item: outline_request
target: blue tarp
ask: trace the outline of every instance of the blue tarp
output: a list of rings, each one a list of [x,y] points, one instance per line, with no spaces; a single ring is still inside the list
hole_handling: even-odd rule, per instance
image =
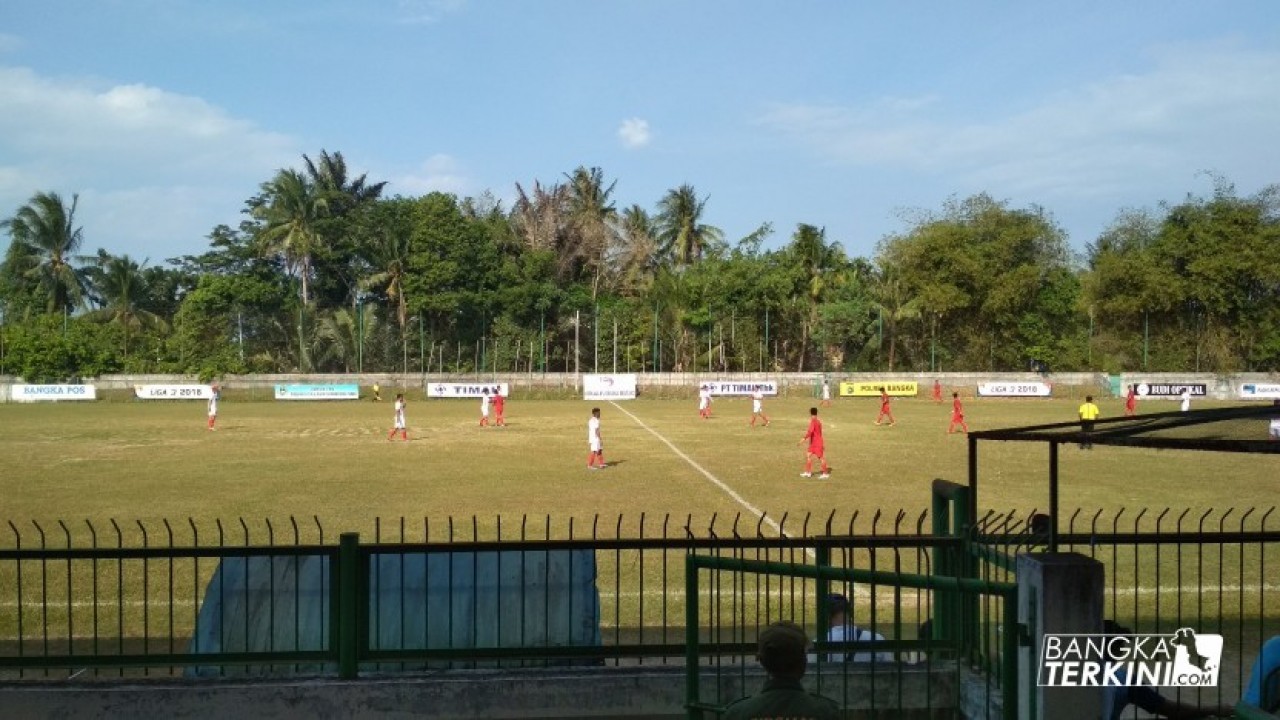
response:
[[[426,553],[374,553],[370,555],[368,645],[373,650],[491,647],[575,647],[600,645],[600,612],[593,550],[553,550],[549,551],[446,551]],[[331,572],[326,556],[224,557],[207,588],[190,649],[197,653],[282,650],[323,650],[329,648]],[[316,673],[334,668],[293,666],[256,668],[228,667],[221,672],[239,674]],[[450,667],[451,662],[428,663],[362,664],[363,669]],[[192,675],[218,674],[219,668],[192,668]],[[468,667],[493,667],[497,662],[457,664]]]

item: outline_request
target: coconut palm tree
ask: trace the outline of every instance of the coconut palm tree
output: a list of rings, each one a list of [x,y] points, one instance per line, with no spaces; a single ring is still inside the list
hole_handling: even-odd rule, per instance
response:
[[[361,280],[360,289],[380,291],[388,300],[395,303],[395,314],[403,336],[408,317],[407,300],[404,289],[409,259],[411,242],[409,237],[396,232],[386,231],[376,237],[363,248],[365,259],[375,271]]]
[[[362,349],[371,345],[370,340],[379,330],[376,308],[373,304],[361,305],[359,311],[343,308],[322,315],[314,331],[312,339],[314,363],[319,367],[347,372],[354,372]]]
[[[621,217],[615,220],[618,242],[611,254],[611,263],[618,278],[618,286],[624,292],[638,295],[651,285],[657,265],[658,247],[654,222],[648,213],[637,204],[622,210]]]
[[[616,182],[605,185],[602,169],[595,167],[589,169],[580,166],[571,174],[567,174],[568,211],[571,230],[575,237],[573,242],[592,276],[592,300],[596,300],[606,268],[606,256],[609,248],[616,243],[612,223],[618,214],[610,198]]]
[[[287,268],[299,277],[303,306],[309,303],[309,278],[311,274],[311,259],[321,239],[316,227],[319,220],[328,214],[328,201],[304,175],[292,169],[280,171],[274,179],[262,186],[263,194],[262,202],[253,208],[253,215],[266,224],[258,236],[260,253],[282,255]]]
[[[335,215],[340,215],[355,206],[378,200],[387,182],[367,183],[367,174],[363,174],[353,179],[349,177],[349,172],[344,158],[341,152],[329,153],[322,149],[317,162],[313,162],[307,155],[303,155],[308,179],[319,195],[327,201],[330,211]]]
[[[131,259],[128,255],[112,256],[100,252],[101,259],[96,276],[96,289],[103,302],[103,307],[85,316],[120,325],[124,332],[124,357],[128,359],[130,334],[134,331],[163,324],[163,320],[157,315],[143,308],[142,304],[147,298],[147,284],[142,271],[146,261],[141,264]]]
[[[78,204],[78,195],[73,195],[69,207],[57,192],[37,192],[16,214],[0,223],[10,234],[12,241],[5,260],[11,273],[34,286],[45,301],[48,312],[67,311],[84,305],[87,293],[84,271],[72,265],[83,239],[83,229],[75,226],[75,214]]]
[[[709,244],[723,240],[723,232],[719,229],[701,222],[707,199],[699,200],[693,187],[687,183],[667,192],[660,202],[656,219],[657,238],[664,256],[674,259],[678,265],[686,266],[700,261]]]
[[[908,284],[894,268],[893,264],[885,264],[880,267],[875,275],[871,289],[871,295],[874,303],[883,318],[884,330],[889,336],[888,371],[894,370],[896,349],[900,326],[904,321],[916,318],[920,316],[919,300],[913,293]]]

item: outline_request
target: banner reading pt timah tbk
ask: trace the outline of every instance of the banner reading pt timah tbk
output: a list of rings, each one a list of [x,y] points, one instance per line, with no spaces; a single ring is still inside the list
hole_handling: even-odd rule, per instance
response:
[[[700,388],[706,388],[715,396],[743,396],[752,395],[758,391],[764,395],[778,395],[778,381],[708,381],[699,383]]]
[[[504,397],[509,397],[509,388],[508,383],[495,382],[477,383],[433,382],[426,385],[426,393],[428,398],[478,398],[484,396],[494,397],[500,395]]]

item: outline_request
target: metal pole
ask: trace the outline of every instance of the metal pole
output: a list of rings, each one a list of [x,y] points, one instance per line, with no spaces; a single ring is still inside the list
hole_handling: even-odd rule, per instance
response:
[[[574,355],[574,370],[575,378],[579,375],[580,371],[580,310],[575,310],[574,326],[575,330],[573,347]]]
[[[618,322],[615,315],[613,326],[613,371],[616,375],[618,371]]]
[[[357,297],[357,309],[357,370],[358,374],[363,374],[363,337],[364,333],[363,326],[363,297]]]
[[[598,351],[599,331],[599,304],[595,305],[595,314],[593,324],[593,373],[599,373],[598,364],[599,355]]]
[[[420,341],[420,374],[425,374],[425,333],[422,315],[420,314],[418,318]]]
[[[355,533],[341,533],[338,560],[339,599],[337,616],[339,661],[339,674],[342,679],[355,679],[358,674],[358,659],[357,655],[359,628],[358,610],[360,597],[359,568],[360,561],[359,544],[359,535]]]
[[[238,334],[239,352],[239,358],[242,365],[244,361],[243,332],[242,313],[238,311],[237,314]]]
[[[1051,441],[1049,445],[1050,465],[1049,469],[1050,515],[1050,521],[1048,551],[1052,553],[1058,552],[1058,525],[1059,503],[1059,443]]]
[[[1148,366],[1149,327],[1149,320],[1148,311],[1144,310],[1144,323],[1143,346],[1143,369],[1146,370]]]
[[[541,346],[542,351],[541,356],[541,370],[544,375],[546,371],[546,358],[547,352],[545,326],[545,310],[541,313],[540,328]]]
[[[654,321],[653,325],[654,329],[653,356],[653,371],[658,372],[659,350],[659,338],[658,327],[659,321],[658,308],[655,306]]]

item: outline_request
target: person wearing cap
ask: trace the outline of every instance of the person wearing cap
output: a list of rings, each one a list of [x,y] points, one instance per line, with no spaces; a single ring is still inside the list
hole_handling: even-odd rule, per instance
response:
[[[829,698],[807,692],[801,684],[807,665],[806,648],[809,641],[803,629],[791,622],[781,621],[767,626],[759,636],[757,659],[769,675],[763,689],[755,695],[735,701],[727,707],[721,720],[764,720],[784,717],[794,720],[834,720],[842,716],[839,706]]]
[[[826,638],[828,642],[857,642],[886,641],[883,636],[870,630],[861,628],[853,624],[849,603],[846,597],[840,594],[827,595],[829,618],[829,629]],[[883,663],[891,663],[896,660],[892,652],[843,651],[830,653],[826,658],[826,662]]]

